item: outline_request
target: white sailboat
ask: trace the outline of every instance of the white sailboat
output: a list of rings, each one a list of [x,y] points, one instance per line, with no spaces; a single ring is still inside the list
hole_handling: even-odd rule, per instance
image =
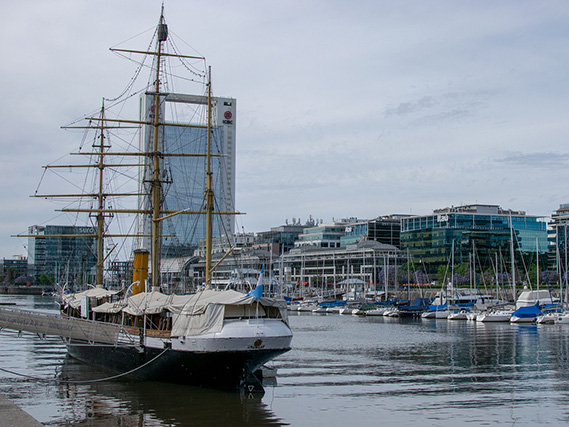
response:
[[[484,322],[488,323],[493,322],[509,322],[513,312],[514,311],[510,309],[505,308],[503,309],[494,309],[486,311],[479,313],[476,317],[476,322]]]
[[[508,304],[501,304],[477,314],[476,319],[477,322],[510,322],[513,312],[516,310]],[[515,263],[514,240],[513,228],[510,217],[510,254],[511,276],[512,301],[516,301],[516,284]],[[496,262],[496,273],[497,275],[497,270],[498,262]],[[496,283],[498,286],[498,277],[496,276]]]
[[[449,260],[450,268],[450,282],[441,289],[429,307],[429,311],[422,313],[421,317],[427,319],[431,318],[440,319],[447,319],[450,314],[448,292],[449,288],[454,291],[454,284],[453,280],[454,272],[454,239],[452,242],[451,256]],[[443,281],[444,284],[446,281],[446,272]],[[447,267],[447,273],[448,271],[448,265]]]

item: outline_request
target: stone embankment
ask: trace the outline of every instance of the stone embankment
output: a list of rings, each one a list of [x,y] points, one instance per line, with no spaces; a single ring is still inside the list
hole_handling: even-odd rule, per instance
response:
[[[4,396],[0,395],[0,427],[41,427],[44,425],[24,411]]]
[[[0,285],[0,294],[28,295],[41,295],[44,288],[37,286],[20,286],[4,285]]]

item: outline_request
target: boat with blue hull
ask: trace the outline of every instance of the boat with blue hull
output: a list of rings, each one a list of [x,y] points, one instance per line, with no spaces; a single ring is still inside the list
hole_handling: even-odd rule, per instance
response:
[[[535,305],[529,306],[523,306],[514,311],[511,316],[510,321],[512,323],[532,323],[536,322],[537,317],[543,314],[539,307],[537,303]]]
[[[208,351],[195,351],[191,345],[160,348],[153,348],[150,343],[143,348],[139,348],[127,346],[105,346],[93,344],[84,341],[72,340],[68,342],[67,347],[69,355],[84,362],[104,367],[118,373],[132,372],[129,375],[145,380],[170,382],[198,386],[215,387],[231,389],[244,389],[257,392],[262,391],[262,384],[258,373],[264,364],[289,350],[282,344],[279,349],[271,348],[257,348],[267,344],[267,340],[255,348],[255,342],[260,338],[253,338],[249,351],[241,347],[233,351],[229,350],[212,351],[211,347]]]
[[[189,70],[191,75],[187,80],[194,81],[197,75],[194,62],[205,60],[200,57],[179,55],[175,48],[167,52],[168,30],[162,9],[159,21],[153,36],[154,51],[112,49],[130,57],[142,54],[153,58],[149,83],[138,95],[151,105],[139,120],[108,119],[104,106],[99,118],[89,117],[87,128],[98,132],[90,154],[94,168],[99,173],[96,190],[87,191],[83,197],[95,201],[91,208],[65,208],[66,212],[87,213],[96,224],[96,241],[97,247],[96,284],[87,290],[67,294],[62,291],[59,316],[55,317],[32,312],[2,311],[0,315],[0,327],[61,336],[66,342],[69,355],[82,361],[98,365],[116,372],[118,377],[128,375],[147,380],[164,381],[204,386],[239,388],[244,387],[250,391],[264,391],[255,373],[267,362],[291,349],[292,333],[289,327],[285,300],[268,295],[263,286],[263,268],[254,290],[240,292],[229,289],[216,289],[212,284],[212,274],[217,265],[213,265],[212,244],[214,218],[239,213],[216,210],[218,195],[214,194],[212,159],[221,155],[212,153],[212,135],[217,123],[212,116],[211,71],[205,67],[205,95],[174,95],[165,85],[171,84],[172,76],[166,77],[168,70]],[[163,221],[178,215],[205,216],[205,255],[203,280],[194,294],[164,293],[165,286],[161,272],[162,239],[166,234]],[[118,290],[107,290],[103,285],[105,260],[115,247],[106,248],[106,238],[111,237],[107,220],[123,213],[136,214],[139,227],[128,237],[136,238],[131,285]],[[164,206],[165,195],[174,175],[165,168],[164,160],[170,156],[180,158],[203,157],[204,207],[197,211],[189,208],[173,211]],[[139,201],[133,209],[116,209],[108,202],[109,190],[103,187],[108,167],[135,166],[144,168],[138,175]],[[168,152],[164,137],[167,127],[200,129],[203,133],[205,149],[198,153]],[[172,97],[192,99],[197,104],[206,106],[205,123],[171,122],[165,114],[164,100]],[[117,129],[138,128],[141,133],[140,151],[134,150],[129,153],[111,152],[106,132]],[[109,164],[112,156],[139,157],[140,165]],[[165,62],[174,59],[181,61],[176,68]],[[231,252],[231,247],[218,263]],[[227,110],[224,118],[232,116]]]

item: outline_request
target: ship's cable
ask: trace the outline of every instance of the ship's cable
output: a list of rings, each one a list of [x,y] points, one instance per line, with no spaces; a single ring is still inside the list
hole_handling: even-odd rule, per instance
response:
[[[119,378],[133,373],[139,370],[153,362],[166,353],[171,348],[167,347],[163,351],[152,359],[141,365],[129,371],[112,376],[109,377],[91,380],[62,380],[55,378],[42,378],[20,373],[13,371],[0,367],[0,371],[1,371],[26,378],[41,382],[55,382],[65,384],[86,384],[102,382],[111,380]]]

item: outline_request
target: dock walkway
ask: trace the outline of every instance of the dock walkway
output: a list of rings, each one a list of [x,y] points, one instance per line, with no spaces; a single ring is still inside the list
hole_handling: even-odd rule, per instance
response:
[[[43,425],[8,399],[2,395],[0,395],[0,427],[42,427]]]

